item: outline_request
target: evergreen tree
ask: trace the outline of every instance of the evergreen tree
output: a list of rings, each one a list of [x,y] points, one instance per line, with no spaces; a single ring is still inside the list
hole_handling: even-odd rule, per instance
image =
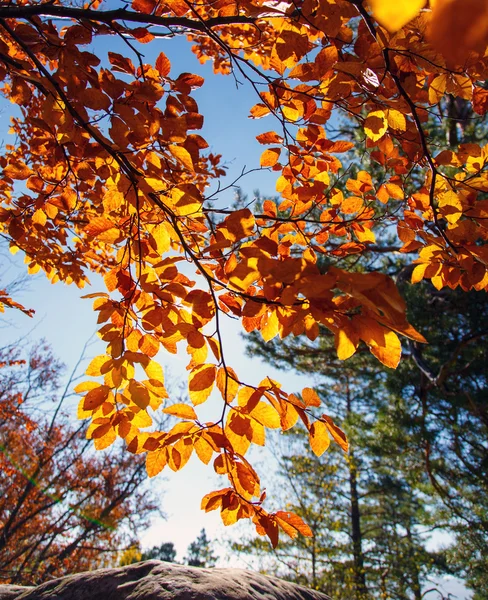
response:
[[[206,568],[215,566],[217,559],[213,552],[212,543],[208,538],[205,529],[203,528],[196,540],[189,545],[187,551],[187,555],[184,561],[188,566]]]
[[[436,291],[432,286],[425,284],[417,288],[407,287],[405,291],[408,297],[411,315],[428,339],[429,345],[411,344],[409,356],[396,372],[388,375],[386,384],[395,396],[401,396],[403,400],[396,417],[412,440],[412,447],[417,454],[424,478],[432,487],[443,509],[437,513],[439,520],[446,522],[455,539],[449,553],[447,567],[462,577],[476,590],[477,598],[486,598],[488,591],[488,478],[488,387],[486,366],[488,362],[488,300],[485,294],[473,293],[464,298],[457,292]]]
[[[366,352],[361,352],[345,363],[339,361],[335,355],[333,337],[325,331],[314,341],[297,338],[285,342],[265,344],[258,336],[251,336],[250,349],[276,366],[320,376],[318,389],[333,417],[340,419],[352,446],[348,456],[337,455],[337,467],[331,468],[334,452],[330,449],[320,459],[306,452],[303,436],[300,453],[293,444],[283,455],[287,466],[279,471],[283,477],[290,470],[295,480],[302,469],[306,474],[298,479],[300,485],[294,488],[295,498],[305,497],[312,508],[305,514],[299,503],[290,507],[312,525],[314,519],[310,512],[317,511],[316,519],[323,527],[316,536],[317,549],[308,548],[311,566],[307,576],[299,572],[297,580],[309,583],[334,597],[342,597],[346,589],[348,597],[358,599],[372,597],[420,599],[423,579],[435,570],[434,559],[425,549],[426,539],[421,533],[432,526],[432,514],[426,503],[427,493],[418,487],[419,478],[429,487],[419,474],[422,465],[417,453],[411,451],[412,436],[391,420],[399,417],[391,408],[402,402],[386,385],[387,374],[377,367]],[[277,555],[281,562],[291,554],[291,547],[311,542],[294,540],[278,548]],[[310,481],[320,472],[320,485],[329,489],[326,493]],[[314,552],[320,557],[318,561],[313,558]],[[321,572],[317,575],[317,563]]]
[[[154,559],[172,563],[176,562],[176,555],[177,553],[174,544],[171,542],[164,542],[159,546],[155,546],[143,552],[141,560],[149,560]]]

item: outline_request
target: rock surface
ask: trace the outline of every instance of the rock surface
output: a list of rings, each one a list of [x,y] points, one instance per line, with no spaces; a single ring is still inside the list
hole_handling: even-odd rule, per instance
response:
[[[33,588],[10,585],[0,585],[0,600],[245,600],[328,600],[326,595],[280,579],[245,570],[219,568],[201,569],[152,560],[118,568],[98,570],[71,575],[50,581]]]

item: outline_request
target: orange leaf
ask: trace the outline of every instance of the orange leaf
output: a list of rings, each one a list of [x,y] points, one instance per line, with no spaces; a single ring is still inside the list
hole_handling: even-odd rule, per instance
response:
[[[330,417],[324,414],[321,419],[325,424],[329,432],[338,445],[346,452],[348,452],[349,446],[347,438],[345,434],[334,422]]]
[[[363,200],[358,197],[348,197],[342,202],[341,207],[341,211],[346,214],[350,214],[360,211],[363,206]]]
[[[189,152],[182,146],[170,145],[169,150],[176,159],[183,164],[183,166],[189,170],[193,171],[194,168],[193,161]]]
[[[106,400],[110,392],[110,388],[106,385],[102,385],[98,387],[89,391],[86,395],[83,402],[83,409],[87,411],[94,411],[102,405]]]
[[[163,413],[178,417],[179,418],[189,420],[197,420],[198,418],[196,413],[193,407],[183,403],[176,403],[162,410]]]
[[[321,401],[318,395],[314,389],[306,387],[302,391],[302,397],[304,402],[307,407],[309,406],[318,407],[321,405]]]
[[[488,40],[488,6],[485,0],[436,0],[432,13],[430,33],[430,40],[437,50],[451,63],[462,63],[472,51],[484,53]]]
[[[256,137],[257,141],[262,144],[280,144],[283,142],[283,138],[276,133],[272,131],[257,135]]]
[[[162,448],[151,452],[148,452],[146,458],[146,470],[149,477],[154,477],[163,470],[167,463],[167,448]]]
[[[261,156],[260,163],[261,167],[271,167],[275,166],[278,161],[281,152],[281,148],[272,148],[264,151]]]
[[[147,14],[151,14],[156,6],[157,4],[157,0],[132,0],[132,7],[135,11],[140,12]]]
[[[6,177],[17,180],[25,180],[33,173],[31,169],[25,164],[19,161],[18,162],[10,163],[4,168],[3,173]]]
[[[270,112],[269,108],[266,105],[262,104],[256,104],[255,106],[251,108],[251,116],[256,119],[261,118],[269,114]]]
[[[223,397],[227,402],[231,402],[235,397],[237,393],[239,386],[237,375],[233,369],[229,367],[226,368],[222,367],[218,369],[216,381],[217,381],[217,386]]]
[[[326,425],[321,421],[316,421],[310,426],[309,433],[309,439],[311,447],[315,455],[319,457],[326,451],[330,444],[330,439],[328,433],[328,429]]]
[[[161,77],[166,77],[169,73],[171,68],[171,64],[169,60],[165,54],[161,52],[156,60],[155,66],[159,73]]]
[[[205,402],[208,398],[212,391],[216,375],[216,366],[207,364],[198,366],[192,370],[189,376],[189,393],[190,399],[195,406]]]
[[[275,516],[281,521],[283,521],[288,524],[301,534],[307,537],[313,537],[313,533],[309,526],[297,515],[295,513],[282,511],[276,511]]]

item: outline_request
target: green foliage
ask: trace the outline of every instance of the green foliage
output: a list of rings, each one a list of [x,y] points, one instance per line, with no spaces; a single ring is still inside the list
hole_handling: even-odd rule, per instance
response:
[[[319,459],[306,452],[303,433],[285,437],[287,445],[281,452],[281,476],[294,492],[290,508],[310,523],[318,541],[316,550],[302,540],[293,540],[277,547],[278,573],[326,591],[332,597],[362,597],[360,576],[363,571],[368,592],[374,597],[421,599],[423,584],[431,575],[450,573],[462,576],[480,595],[487,584],[483,579],[487,570],[487,463],[486,346],[488,303],[484,294],[463,295],[450,291],[439,292],[429,285],[407,286],[400,275],[399,279],[411,309],[410,319],[428,339],[429,345],[412,342],[400,367],[395,371],[378,368],[366,352],[359,352],[344,364],[335,357],[332,336],[323,330],[315,342],[301,338],[265,344],[256,336],[251,336],[249,350],[280,367],[316,375],[321,384],[317,389],[327,401],[329,412],[341,422],[352,445],[349,460],[336,460],[330,451]],[[427,552],[426,543],[429,533],[440,528],[456,538],[449,551]],[[257,541],[240,548],[244,552],[264,550]],[[354,500],[357,504],[356,527],[353,532]],[[323,527],[317,536],[317,517]],[[291,488],[290,474],[298,483]],[[346,543],[340,545],[341,536],[347,536]],[[345,577],[348,566],[354,575]]]
[[[174,544],[171,542],[164,542],[159,546],[154,546],[150,549],[143,552],[141,560],[150,560],[154,559],[172,563],[176,562],[176,550]]]
[[[188,566],[206,568],[215,566],[217,559],[213,552],[212,543],[208,538],[205,529],[202,529],[196,540],[189,545],[187,551],[187,555],[184,561]]]

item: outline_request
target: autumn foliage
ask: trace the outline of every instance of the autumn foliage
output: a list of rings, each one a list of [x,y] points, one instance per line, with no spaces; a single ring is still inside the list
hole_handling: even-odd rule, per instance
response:
[[[46,345],[40,344],[27,353],[21,348],[0,348],[0,583],[34,584],[69,573],[110,565],[120,548],[124,547],[131,530],[147,526],[151,513],[157,510],[154,498],[144,486],[145,476],[144,462],[129,455],[114,446],[108,454],[93,453],[90,442],[85,437],[86,423],[73,427],[63,405],[70,402],[61,388],[62,366]]]
[[[414,259],[413,282],[429,279],[437,287],[487,290],[487,148],[475,143],[454,148],[433,143],[427,132],[428,118],[441,118],[442,101],[451,97],[472,103],[474,115],[484,115],[488,107],[487,74],[488,9],[484,0],[369,0],[242,1],[136,0],[115,7],[93,0],[80,9],[60,0],[40,1],[0,2],[0,76],[5,96],[19,108],[11,122],[16,141],[1,157],[0,226],[13,251],[23,251],[30,273],[42,270],[50,280],[85,286],[90,271],[103,275],[106,290],[91,294],[107,353],[94,359],[86,371],[91,379],[79,385],[81,419],[92,419],[87,434],[101,450],[122,437],[131,453],[146,453],[147,472],[153,477],[165,467],[181,470],[195,450],[200,460],[228,478],[229,486],[204,496],[204,510],[220,509],[225,524],[247,517],[276,544],[279,527],[292,536],[311,531],[298,517],[287,512],[267,513],[258,475],[245,457],[251,444],[264,445],[266,429],[288,429],[301,419],[317,455],[325,451],[331,438],[347,450],[346,437],[326,414],[315,391],[306,388],[300,396],[284,392],[279,383],[268,378],[259,383],[242,381],[237,366],[228,364],[220,333],[227,314],[241,319],[245,332],[260,331],[264,339],[304,334],[314,340],[322,325],[334,333],[338,357],[348,359],[362,343],[387,367],[396,367],[401,355],[400,335],[422,342],[424,338],[405,319],[405,305],[392,280],[380,272],[356,272],[342,267],[342,259],[377,249],[379,228],[396,229],[400,251]],[[205,197],[209,185],[225,173],[218,156],[207,151],[208,144],[198,132],[204,120],[191,93],[205,83],[199,75],[176,72],[162,51],[153,65],[144,63],[139,44],[158,44],[158,36],[185,33],[201,63],[211,59],[216,73],[236,73],[259,93],[249,117],[268,119],[257,139],[264,146],[260,165],[275,172],[280,202],[265,201],[259,210],[218,208]],[[164,373],[156,358],[159,352],[188,352],[189,404],[165,405]],[[327,125],[341,113],[356,125],[357,138],[327,136]],[[199,420],[198,407],[215,391],[222,397],[222,409],[210,423]],[[359,145],[374,166],[349,176],[347,152]],[[153,416],[159,409],[178,418],[170,431],[154,431]],[[97,43],[116,38],[123,41],[124,54],[92,50]],[[320,256],[327,258],[328,268],[321,268]]]

